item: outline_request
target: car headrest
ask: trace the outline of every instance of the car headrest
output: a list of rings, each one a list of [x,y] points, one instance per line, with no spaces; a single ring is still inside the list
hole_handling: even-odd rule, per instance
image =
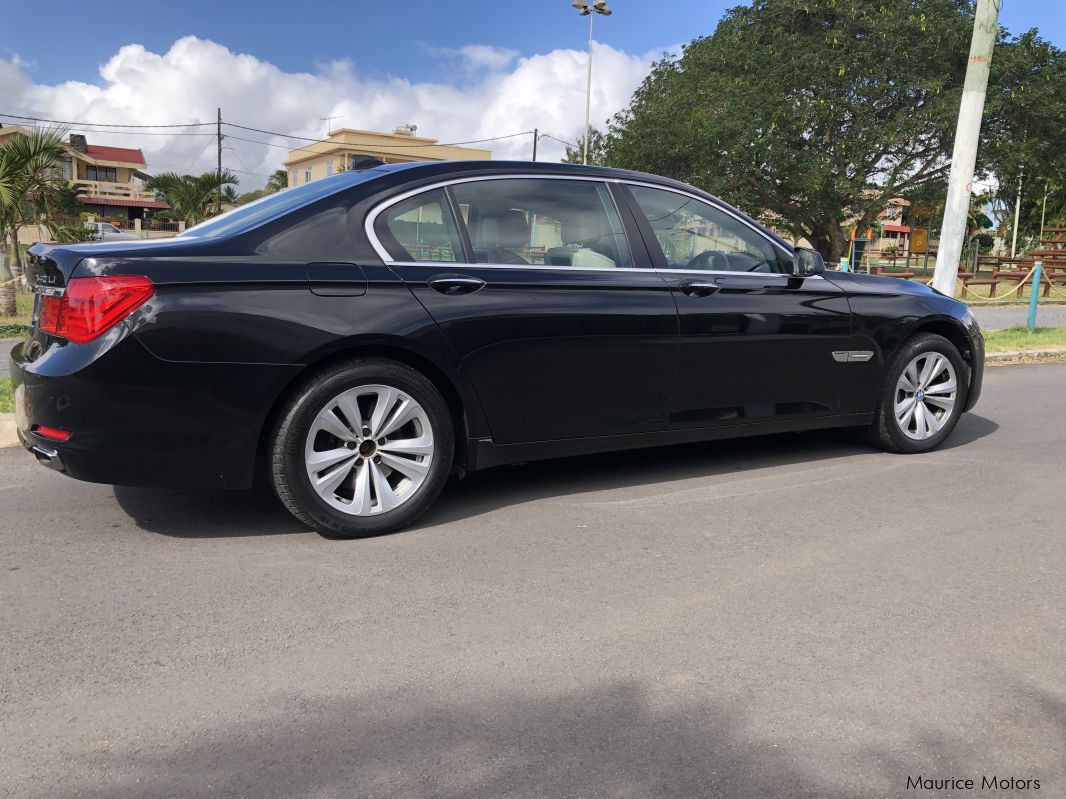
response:
[[[473,246],[482,247],[513,249],[519,249],[529,244],[530,238],[530,227],[523,212],[516,210],[503,210],[492,214],[482,216],[478,225],[477,236]]]
[[[603,240],[610,241],[606,237],[610,235],[611,231],[600,214],[577,213],[562,221],[560,234],[564,244],[577,244],[585,246],[594,246]]]

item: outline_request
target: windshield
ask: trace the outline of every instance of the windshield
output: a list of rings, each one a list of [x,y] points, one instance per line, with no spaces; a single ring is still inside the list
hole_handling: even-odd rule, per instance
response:
[[[382,171],[372,169],[359,172],[346,172],[274,193],[216,216],[187,229],[180,237],[212,238],[243,233],[257,226],[317,200],[321,199],[382,175]]]

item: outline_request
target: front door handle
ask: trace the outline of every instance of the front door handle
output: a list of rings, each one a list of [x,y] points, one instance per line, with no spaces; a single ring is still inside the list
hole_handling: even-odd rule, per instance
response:
[[[480,289],[485,285],[485,281],[478,278],[456,275],[441,275],[431,278],[428,282],[430,287],[441,294],[452,296],[472,293]]]
[[[697,297],[705,297],[713,295],[719,291],[720,286],[714,283],[705,281],[685,281],[680,284],[679,290],[688,296]]]

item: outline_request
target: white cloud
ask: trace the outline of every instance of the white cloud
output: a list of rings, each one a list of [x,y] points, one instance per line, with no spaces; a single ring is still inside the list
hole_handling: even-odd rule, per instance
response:
[[[34,84],[23,61],[0,59],[0,92],[6,113],[99,123],[213,122],[219,106],[226,122],[311,137],[322,137],[327,116],[337,117],[331,125],[390,131],[401,122],[417,124],[419,134],[449,142],[494,137],[535,128],[573,142],[583,133],[586,53],[566,49],[520,58],[511,50],[474,44],[454,50],[467,69],[467,83],[414,83],[401,78],[372,79],[361,77],[356,66],[347,61],[330,62],[315,73],[287,73],[252,55],[235,53],[212,41],[187,36],[175,42],[165,54],[154,53],[138,44],[125,45],[101,67],[99,84],[71,81],[56,85]],[[129,135],[81,128],[93,143],[141,147],[152,171],[205,171],[215,166],[213,136]],[[635,56],[598,43],[594,45],[592,123],[599,124],[623,107],[650,67],[649,55]],[[229,128],[223,162],[230,168],[265,175],[280,166],[287,150],[238,140],[251,139],[292,146],[294,141]],[[532,147],[531,135],[479,145],[491,149],[494,158],[529,159]],[[539,158],[559,159],[563,145],[542,139]],[[245,189],[261,185],[264,177],[241,174]],[[190,128],[190,132],[213,133],[213,128]]]

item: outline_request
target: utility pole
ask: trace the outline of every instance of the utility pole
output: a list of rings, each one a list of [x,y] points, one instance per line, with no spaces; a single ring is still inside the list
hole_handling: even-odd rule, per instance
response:
[[[1048,182],[1045,182],[1045,191],[1043,196],[1041,217],[1040,228],[1040,232],[1038,238],[1038,250],[1040,247],[1043,238],[1046,214],[1046,203],[1049,191],[1049,186]]]
[[[1019,218],[1020,214],[1020,204],[1024,171],[1024,164],[1020,169],[1017,189],[1015,209],[1013,223],[1013,227],[1011,251],[1011,259],[1015,258]]]
[[[949,177],[948,188],[933,283],[934,288],[950,296],[954,295],[960,257],[966,230],[973,176],[992,55],[998,28],[999,0],[978,0],[963,93],[961,101]]]
[[[539,136],[538,128],[535,128],[533,132],[533,147],[532,160],[535,162],[537,159],[537,148]]]
[[[217,196],[216,213],[221,213],[222,195],[222,146],[223,138],[221,129],[222,121],[220,106],[217,110]]]

